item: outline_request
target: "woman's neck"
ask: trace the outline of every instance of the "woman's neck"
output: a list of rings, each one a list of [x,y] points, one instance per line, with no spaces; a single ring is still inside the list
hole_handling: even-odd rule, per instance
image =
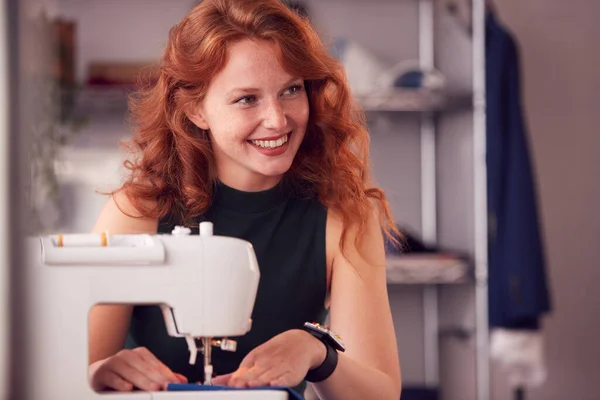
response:
[[[268,190],[274,187],[282,180],[283,176],[266,176],[249,172],[246,174],[230,174],[218,173],[218,179],[225,185],[238,190],[248,192],[256,192]]]

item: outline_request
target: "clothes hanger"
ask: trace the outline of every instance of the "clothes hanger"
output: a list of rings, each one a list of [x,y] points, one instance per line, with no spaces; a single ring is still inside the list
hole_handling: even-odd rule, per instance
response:
[[[444,8],[452,15],[457,18],[460,23],[468,33],[470,35],[472,35],[473,26],[472,28],[473,5],[472,0],[444,0]],[[496,12],[497,8],[494,0],[485,0],[486,12],[494,14]]]
[[[450,15],[454,16],[470,35],[472,34],[472,0],[444,0],[444,7]]]

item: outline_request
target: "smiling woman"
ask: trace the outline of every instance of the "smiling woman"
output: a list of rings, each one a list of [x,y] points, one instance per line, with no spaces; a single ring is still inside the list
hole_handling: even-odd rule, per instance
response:
[[[207,132],[211,142],[217,166],[217,175],[224,184],[244,190],[262,190],[275,186],[281,179],[284,173],[289,170],[303,140],[308,122],[309,106],[302,78],[292,76],[283,67],[278,57],[275,44],[251,39],[243,39],[227,47],[227,64],[211,81],[201,104],[191,107],[186,116],[198,127]]]
[[[397,400],[400,394],[400,371],[385,278],[385,259],[381,223],[389,230],[391,217],[383,190],[371,185],[368,154],[368,137],[363,114],[354,106],[341,64],[330,55],[309,23],[278,0],[204,0],[173,28],[162,60],[158,81],[140,92],[132,104],[132,114],[137,130],[131,146],[138,158],[127,164],[132,173],[121,189],[114,193],[99,218],[94,231],[170,233],[175,225],[197,226],[203,219],[213,222],[215,235],[241,238],[253,244],[260,269],[260,281],[252,315],[252,330],[239,339],[236,353],[213,351],[214,383],[241,388],[264,386],[289,386],[301,391],[310,380],[323,399],[368,399]],[[154,306],[102,306],[90,313],[90,380],[94,389],[155,390],[173,382],[203,381],[203,369],[188,364],[186,341],[167,336],[160,308]],[[305,329],[305,322],[323,322],[329,311],[331,330],[342,337],[346,347],[343,353]],[[121,351],[128,333],[130,350]]]
[[[317,191],[324,205],[338,207],[345,220],[367,221],[372,199],[379,203],[382,216],[386,216],[384,230],[393,225],[383,191],[375,187],[369,187],[368,138],[363,114],[357,109],[346,84],[343,67],[328,51],[308,22],[277,1],[215,1],[204,1],[192,10],[171,32],[163,57],[158,82],[140,91],[132,103],[132,119],[139,127],[132,148],[141,155],[136,163],[130,164],[132,179],[123,187],[136,207],[146,215],[161,218],[172,216],[189,223],[208,209],[216,181],[226,179],[218,175],[219,159],[234,158],[235,163],[245,165],[250,170],[230,169],[247,177],[256,172],[257,162],[271,175],[278,175],[295,188]],[[281,159],[238,159],[252,149],[239,140],[259,139],[265,141],[290,133],[288,148]],[[245,182],[242,190],[261,190],[279,180],[273,176],[259,187],[255,181]],[[243,129],[232,148],[223,146],[232,142],[232,129]],[[145,201],[153,201],[162,198],[157,207],[144,207]],[[255,122],[264,117],[263,132],[258,130]],[[170,171],[180,171],[179,179],[173,180]],[[280,170],[292,159],[289,171]],[[305,125],[298,125],[306,118]],[[308,108],[297,106],[304,103]]]

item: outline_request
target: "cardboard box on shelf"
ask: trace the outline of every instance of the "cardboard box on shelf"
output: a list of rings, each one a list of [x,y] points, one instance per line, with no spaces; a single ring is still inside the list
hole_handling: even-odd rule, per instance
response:
[[[152,80],[157,78],[159,68],[157,64],[151,61],[131,62],[112,62],[96,61],[90,63],[88,69],[88,79],[87,83],[90,85],[133,85],[139,82],[140,78],[148,79]]]

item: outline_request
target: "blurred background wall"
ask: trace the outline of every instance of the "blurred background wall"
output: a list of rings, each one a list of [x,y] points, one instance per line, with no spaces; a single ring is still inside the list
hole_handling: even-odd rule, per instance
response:
[[[600,220],[595,213],[600,200],[600,186],[596,182],[600,172],[600,136],[597,131],[600,121],[597,105],[600,101],[600,76],[597,72],[600,59],[597,43],[600,31],[596,16],[600,14],[600,2],[593,0],[494,0],[500,19],[512,30],[521,48],[524,102],[538,186],[550,278],[555,310],[544,324],[549,372],[548,381],[542,388],[527,392],[531,399],[563,400],[567,398],[593,400],[600,398],[600,346],[595,342],[600,335],[600,321],[597,310],[600,306],[600,291],[595,287],[600,280],[599,255]],[[152,60],[159,55],[171,24],[185,15],[195,1],[166,2],[162,0],[83,2],[76,0],[61,0],[56,3],[61,16],[78,20],[77,77],[84,80],[88,64],[95,60]],[[105,198],[91,193],[94,189],[107,188],[118,182],[121,156],[114,148],[115,139],[128,137],[129,127],[120,119],[92,118],[81,135],[75,139],[76,152],[68,153],[72,164],[63,171],[62,205],[69,210],[63,225],[75,231],[85,231],[91,227]],[[390,63],[418,56],[418,48],[414,37],[417,27],[416,6],[402,2],[380,2],[376,5],[354,1],[349,8],[339,1],[309,2],[309,9],[319,30],[324,34],[354,37],[377,56]],[[385,121],[373,127],[372,149],[377,179],[386,187],[397,218],[418,232],[420,223],[419,176],[409,172],[419,169],[417,119],[403,118],[387,126]],[[406,381],[422,380],[422,339],[419,288],[391,288]],[[495,371],[493,399],[510,400],[512,395],[501,372]],[[354,28],[359,21],[368,26],[380,25],[384,30],[373,29],[357,34]],[[399,180],[404,183],[401,189],[393,184]],[[461,71],[450,71],[460,78]]]
[[[543,388],[528,391],[528,400],[600,400],[600,345],[596,342],[600,336],[600,291],[595,287],[600,282],[599,255],[600,221],[596,209],[600,201],[600,136],[596,133],[600,122],[600,75],[597,71],[600,55],[598,50],[600,3],[596,0],[494,0],[500,18],[514,33],[520,45],[523,70],[523,92],[533,158],[535,162],[554,311],[544,322],[549,377]],[[170,27],[187,13],[196,2],[191,0],[107,0],[103,1],[47,0],[53,15],[78,20],[76,79],[84,81],[90,61],[151,61],[159,56]],[[72,138],[58,165],[60,184],[60,207],[66,211],[58,225],[69,231],[89,231],[107,197],[93,193],[97,189],[109,189],[119,183],[122,157],[116,146],[117,139],[129,137],[130,128],[123,118],[91,117],[81,132]],[[317,26],[325,34],[355,36],[359,42],[385,61],[392,63],[419,55],[415,34],[417,24],[414,2],[377,1],[377,9],[369,2],[350,1],[353,7],[346,7],[344,0],[308,1]],[[382,121],[374,126],[372,148],[377,179],[386,187],[397,218],[419,234],[420,217],[419,176],[414,171],[419,168],[417,117],[403,117],[391,122]],[[405,381],[417,382],[423,379],[421,291],[415,287],[390,288]],[[467,397],[457,394],[447,399],[470,400],[472,395],[471,357],[456,364],[450,354],[442,365],[459,381],[454,387],[468,386]],[[510,400],[512,396],[502,372],[494,371],[493,400]],[[457,80],[469,80],[468,72],[456,68],[448,72]],[[387,28],[357,32],[358,22]],[[472,324],[472,317],[463,317],[466,324]],[[332,17],[319,19],[320,12]],[[393,186],[401,180],[404,186]]]
[[[600,218],[597,211],[600,200],[600,75],[598,67],[600,60],[600,23],[600,3],[596,0],[495,0],[498,10],[503,20],[513,31],[521,46],[524,102],[528,117],[531,147],[536,167],[550,278],[555,309],[544,325],[549,374],[547,383],[540,389],[530,391],[528,398],[536,400],[554,400],[569,399],[594,400],[600,398],[600,291],[598,287],[600,280]],[[511,399],[498,378],[495,393],[498,400]]]

